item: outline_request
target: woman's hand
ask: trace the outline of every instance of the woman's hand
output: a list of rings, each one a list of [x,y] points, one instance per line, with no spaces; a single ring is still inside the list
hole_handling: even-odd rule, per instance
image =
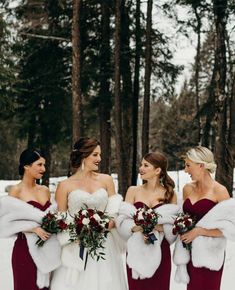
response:
[[[110,230],[114,228],[115,228],[115,224],[114,220],[110,220],[109,223],[108,229]]]
[[[198,227],[197,227],[193,228],[193,229],[189,231],[184,234],[180,235],[180,240],[185,243],[187,244],[192,242],[195,238],[201,235],[201,232],[202,228]]]
[[[155,230],[159,232],[163,232],[163,225],[159,224],[157,224],[154,228]]]
[[[37,227],[33,229],[32,232],[33,232],[39,236],[43,241],[46,241],[51,235],[51,234],[47,232],[40,227]]]

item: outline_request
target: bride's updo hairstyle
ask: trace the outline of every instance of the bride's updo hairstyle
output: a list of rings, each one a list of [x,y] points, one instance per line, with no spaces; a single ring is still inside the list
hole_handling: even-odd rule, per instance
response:
[[[166,203],[170,203],[174,195],[174,190],[175,184],[171,177],[168,175],[167,171],[168,163],[167,159],[162,153],[158,152],[153,152],[145,155],[143,158],[152,165],[155,167],[153,168],[161,168],[161,172],[159,177],[162,184],[166,190],[165,194],[164,199],[160,200],[161,202]]]
[[[30,149],[25,149],[21,154],[19,160],[19,166],[18,171],[19,169],[19,175],[23,176],[25,171],[24,166],[29,165],[36,161],[42,157],[40,152],[38,150]]]
[[[192,148],[186,152],[185,156],[184,154],[184,159],[188,158],[190,160],[195,163],[202,164],[204,164],[204,168],[211,173],[214,173],[216,169],[217,165],[215,163],[213,154],[208,148],[200,146],[196,146],[198,147]]]
[[[82,164],[83,159],[89,156],[100,143],[99,141],[93,138],[85,137],[83,137],[76,141],[73,147],[73,149],[70,155],[70,163],[73,168],[79,168]]]

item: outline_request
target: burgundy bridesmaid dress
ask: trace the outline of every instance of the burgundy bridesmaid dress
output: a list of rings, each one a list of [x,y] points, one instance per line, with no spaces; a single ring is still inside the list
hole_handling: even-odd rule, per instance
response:
[[[25,235],[23,233],[19,233],[14,245],[12,256],[12,264],[14,284],[14,290],[39,290],[36,284],[37,274],[37,269],[35,264],[29,252],[29,251]],[[41,204],[35,201],[29,201],[28,203],[37,208],[44,211],[50,206],[50,202],[48,200],[45,205],[41,205]],[[47,286],[45,288],[39,289],[42,290],[48,290]]]
[[[132,271],[127,265],[127,271],[129,290],[168,290],[170,289],[170,285],[171,263],[171,259],[170,246],[166,239],[164,238],[161,244],[162,257],[161,262],[158,268],[154,274],[151,278],[141,279],[133,279],[132,276]],[[134,204],[137,209],[142,207],[145,206],[143,202],[137,202]],[[163,204],[159,204],[154,207],[155,208],[162,205]],[[143,263],[147,263],[149,261],[143,261]]]
[[[219,290],[220,288],[222,274],[223,270],[223,265],[219,271],[210,270],[204,267],[198,268],[194,267],[191,261],[190,261],[187,266],[188,273],[190,278],[190,282],[187,286],[187,290]],[[187,197],[183,205],[183,211],[195,216],[196,220],[199,221],[209,210],[213,208],[216,204],[215,202],[209,199],[205,198],[199,200],[193,204],[191,202]]]

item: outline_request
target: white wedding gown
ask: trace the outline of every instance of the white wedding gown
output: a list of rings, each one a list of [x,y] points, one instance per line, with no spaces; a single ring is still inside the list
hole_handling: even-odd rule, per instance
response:
[[[84,271],[84,261],[81,260],[79,256],[79,245],[76,243],[68,243],[63,247],[62,256],[62,266],[57,269],[53,274],[50,290],[126,290],[127,288],[126,276],[124,273],[124,265],[120,248],[115,238],[116,233],[112,233],[113,229],[108,235],[107,239],[104,245],[105,259],[97,261],[88,256],[86,268]],[[68,210],[71,215],[73,215],[86,205],[90,208],[95,208],[99,210],[105,211],[108,204],[109,199],[107,191],[101,187],[99,190],[91,194],[85,191],[78,189],[71,192],[68,198]]]

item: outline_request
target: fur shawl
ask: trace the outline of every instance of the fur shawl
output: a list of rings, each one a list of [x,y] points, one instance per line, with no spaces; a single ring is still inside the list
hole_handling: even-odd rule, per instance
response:
[[[56,206],[50,206],[45,212],[40,210],[25,202],[13,197],[7,196],[0,198],[0,238],[8,238],[16,235],[20,232],[27,231],[35,227],[40,226],[41,221],[46,212],[54,210]],[[57,268],[60,264],[60,259],[61,249],[58,241],[55,235],[51,236],[42,247],[38,247],[36,244],[38,237],[35,233],[25,233],[26,238],[30,253],[36,265],[37,269],[37,284],[39,288],[48,287],[49,285],[49,276],[50,272]]]
[[[213,237],[199,236],[192,241],[192,245],[191,256],[192,262],[195,267],[205,267],[211,270],[219,270],[222,266],[224,262],[225,254],[226,243],[226,239],[231,239],[229,240],[235,241],[235,199],[231,198],[221,202],[216,205],[205,215],[203,217],[195,226],[201,227],[207,229],[219,229],[223,234],[223,236],[214,238]],[[189,283],[189,277],[186,266],[190,259],[190,255],[189,251],[184,248],[178,236],[176,243],[173,256],[173,260],[177,267],[175,277],[175,281],[179,283]]]
[[[178,205],[170,204],[165,204],[160,206],[155,209],[156,212],[160,214],[158,223],[163,225],[164,232],[153,231],[157,239],[153,244],[147,244],[144,242],[143,235],[141,232],[132,233],[131,230],[135,224],[133,220],[133,215],[135,214],[136,210],[135,206],[127,202],[123,202],[119,210],[119,215],[117,219],[117,229],[120,234],[123,238],[127,240],[127,262],[128,266],[132,269],[132,277],[135,279],[143,279],[152,277],[155,272],[159,266],[161,261],[161,243],[164,237],[164,236],[170,244],[174,242],[175,237],[172,233],[172,226],[176,215],[179,209]]]
[[[84,271],[84,267],[85,259],[83,260],[80,258],[79,253],[80,249],[79,244],[75,242],[71,244],[69,234],[68,232],[64,232],[57,235],[61,245],[62,245],[62,253],[61,258],[62,262],[62,266],[66,268],[67,270],[65,278],[67,284],[72,286],[76,285],[77,277],[78,279],[79,272]],[[122,198],[122,195],[116,194],[108,198],[107,208],[106,206],[105,212],[116,219]],[[108,235],[107,240],[112,239],[120,253],[124,251],[126,247],[125,242],[119,235],[114,227]],[[72,220],[72,219],[68,213],[68,222]],[[86,250],[85,248],[84,257],[86,254]]]

